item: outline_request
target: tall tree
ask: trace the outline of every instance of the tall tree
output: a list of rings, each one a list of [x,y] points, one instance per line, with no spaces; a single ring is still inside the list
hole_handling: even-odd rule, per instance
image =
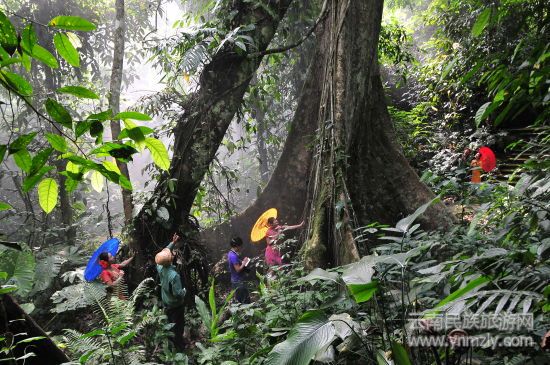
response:
[[[135,284],[143,275],[143,269],[148,259],[168,241],[170,233],[185,223],[200,184],[234,116],[241,104],[243,96],[262,59],[263,55],[274,35],[279,24],[292,0],[277,0],[258,6],[247,1],[240,0],[225,4],[231,8],[225,9],[231,16],[226,19],[225,29],[231,29],[250,24],[255,26],[248,34],[254,46],[254,54],[239,52],[237,47],[229,41],[213,57],[205,66],[200,77],[198,90],[187,98],[187,105],[174,130],[174,152],[168,175],[163,177],[156,187],[152,198],[147,202],[134,220],[132,247],[138,253],[131,280]],[[162,212],[166,211],[170,214],[168,220]]]
[[[393,130],[392,122],[387,111],[376,54],[382,14],[383,1],[328,1],[328,13],[318,37],[318,49],[313,61],[293,123],[300,127],[291,129],[285,145],[285,149],[268,185],[256,202],[244,212],[225,224],[206,231],[203,235],[213,258],[220,257],[219,243],[226,241],[231,234],[247,237],[256,217],[266,208],[274,206],[282,211],[282,216],[290,220],[299,219],[304,209],[309,213],[309,236],[302,250],[309,267],[340,265],[359,259],[359,255],[353,235],[353,229],[374,222],[392,224],[435,197],[420,180],[403,155]],[[429,229],[448,226],[453,218],[442,204],[436,203],[424,214],[423,225]],[[318,132],[310,173],[309,166],[296,168],[292,156],[310,155],[307,143],[297,143],[304,134],[304,129]],[[305,208],[307,191],[311,204]],[[309,176],[313,177],[307,190]]]
[[[340,265],[348,263],[358,258],[358,252],[352,232],[354,228],[373,222],[392,223],[434,198],[433,194],[420,180],[403,155],[395,135],[392,123],[388,113],[377,60],[377,48],[380,31],[383,6],[383,0],[367,1],[332,1],[325,36],[330,39],[328,72],[324,74],[322,108],[319,112],[319,122],[320,138],[316,153],[309,238],[303,247],[308,267]],[[452,219],[443,204],[437,203],[426,212],[423,222],[425,227],[430,229],[448,226]]]
[[[120,110],[120,97],[122,81],[124,61],[125,32],[126,28],[125,9],[124,0],[116,0],[115,7],[116,13],[115,17],[113,58],[110,82],[109,106],[115,116]],[[121,188],[124,215],[126,223],[130,223],[133,216],[133,208],[132,191]],[[121,131],[120,120],[111,120],[110,124],[111,128],[112,139],[117,140]],[[118,160],[115,161],[121,173],[130,181],[129,171],[126,163]]]

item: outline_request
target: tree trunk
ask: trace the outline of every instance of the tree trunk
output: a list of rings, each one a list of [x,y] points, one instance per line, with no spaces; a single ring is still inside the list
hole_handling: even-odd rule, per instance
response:
[[[0,334],[10,341],[10,336],[20,335],[14,339],[16,343],[31,337],[44,337],[44,338],[16,346],[13,350],[14,357],[20,357],[32,351],[36,356],[27,358],[23,363],[31,365],[37,364],[44,365],[55,365],[71,361],[55,344],[49,336],[42,329],[18,304],[9,294],[0,295]],[[14,365],[17,362],[13,361]]]
[[[185,223],[200,184],[209,166],[215,155],[228,127],[241,104],[243,96],[262,59],[261,55],[255,57],[242,53],[228,41],[223,49],[216,53],[202,71],[200,78],[198,91],[188,97],[186,109],[174,130],[175,140],[173,157],[169,171],[156,186],[153,196],[144,206],[134,221],[132,247],[137,254],[130,280],[134,284],[143,278],[145,265],[149,259],[168,242],[171,233]],[[246,34],[254,40],[255,48],[250,53],[265,51],[292,0],[269,1],[264,7],[255,7],[242,0],[231,3],[232,10],[236,12],[226,29],[233,29],[244,24],[254,24],[255,28]],[[169,219],[165,220],[156,213],[163,206],[169,213]]]
[[[295,116],[281,157],[267,187],[254,204],[229,222],[205,231],[203,235],[212,258],[216,260],[227,250],[227,243],[232,235],[239,235],[248,242],[250,230],[258,216],[269,207],[277,207],[282,217],[291,223],[298,222],[305,208],[309,213],[309,235],[302,252],[308,267],[343,265],[358,259],[359,253],[353,234],[353,229],[374,222],[393,224],[433,198],[433,194],[420,180],[401,153],[386,106],[376,58],[376,52],[382,12],[382,1],[332,1],[329,15],[318,32],[318,48],[309,71]],[[435,204],[423,216],[424,227],[428,229],[448,226],[452,219],[450,214],[442,204]],[[305,135],[314,133],[319,131],[313,163]],[[253,245],[244,252],[249,255],[260,254],[265,245]],[[311,205],[308,210],[305,197],[309,191]],[[307,189],[309,175],[312,179]]]
[[[233,218],[228,222],[203,232],[202,236],[211,258],[217,261],[228,249],[228,243],[232,236],[240,236],[246,244],[244,248],[244,255],[262,255],[265,248],[265,242],[248,246],[251,229],[259,215],[269,208],[274,207],[278,209],[279,217],[284,221],[291,224],[296,223],[304,217],[311,170],[312,150],[310,146],[314,143],[321,97],[322,79],[319,75],[325,74],[326,60],[326,51],[328,44],[325,39],[321,38],[316,46],[300,96],[283,151],[267,185],[255,202],[242,213]],[[322,34],[324,26],[322,22],[318,27],[316,34]]]
[[[74,242],[76,235],[76,229],[73,225],[73,214],[70,194],[65,187],[66,177],[58,173],[56,177],[57,178],[59,187],[60,213],[62,226],[67,230],[67,234],[65,238],[67,242]],[[59,86],[57,75],[49,67],[44,67],[45,79],[46,93],[53,93]],[[53,163],[58,171],[63,171],[65,168],[65,162],[62,160],[54,159]],[[59,130],[48,124],[47,123],[46,128],[50,133],[61,135]]]
[[[124,0],[116,0],[115,9],[116,7],[113,59],[110,83],[109,106],[115,116],[120,110],[120,98],[123,70],[124,59],[125,31],[125,7]],[[131,222],[133,215],[133,207],[132,192],[121,188],[124,215],[126,224]],[[117,140],[121,130],[120,121],[116,120],[110,121],[112,140]],[[116,163],[122,175],[130,181],[129,171],[126,163],[116,160]]]
[[[324,98],[327,109],[321,111],[320,125],[321,140],[316,160],[316,177],[314,185],[312,218],[310,222],[310,236],[304,247],[306,265],[311,268],[346,264],[358,258],[358,251],[351,230],[375,221],[390,224],[411,213],[419,206],[434,198],[433,194],[420,180],[403,155],[396,138],[386,105],[376,56],[383,6],[383,0],[369,1],[333,1],[326,36],[331,39],[329,71],[324,78]],[[447,227],[452,221],[444,205],[438,203],[429,208],[422,219],[425,228]],[[324,121],[330,121],[330,128]]]

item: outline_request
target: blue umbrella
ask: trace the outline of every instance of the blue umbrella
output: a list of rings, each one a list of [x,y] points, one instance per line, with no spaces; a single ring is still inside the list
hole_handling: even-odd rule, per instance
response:
[[[120,242],[117,238],[111,238],[103,243],[93,254],[88,262],[88,263],[84,272],[84,278],[88,281],[93,281],[99,276],[103,269],[99,263],[99,255],[103,252],[108,252],[115,256],[118,250]]]

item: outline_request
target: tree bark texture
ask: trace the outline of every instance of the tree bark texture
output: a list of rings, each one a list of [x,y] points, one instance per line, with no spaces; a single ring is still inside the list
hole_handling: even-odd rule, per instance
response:
[[[263,57],[252,57],[237,50],[229,43],[215,54],[204,68],[200,77],[198,91],[187,98],[187,107],[174,130],[174,153],[169,171],[157,184],[152,198],[147,202],[134,220],[131,246],[137,254],[136,263],[131,273],[131,282],[136,283],[143,278],[143,272],[148,260],[168,242],[170,235],[186,221],[199,186],[234,116],[241,104],[243,96]],[[232,10],[237,12],[226,28],[232,29],[245,24],[254,24],[255,28],[246,34],[254,40],[255,48],[250,53],[265,51],[292,0],[269,1],[264,7],[257,7],[243,0],[232,2]],[[156,213],[163,207],[169,212],[169,219],[165,220]]]
[[[110,83],[109,106],[115,116],[120,110],[120,97],[122,81],[124,61],[125,33],[126,28],[125,19],[125,7],[124,0],[116,0],[115,7],[116,11],[115,20],[114,40],[113,59]],[[132,192],[121,188],[124,215],[126,224],[130,223],[133,217],[133,210],[134,206],[132,196]],[[110,123],[112,140],[117,140],[121,131],[120,120],[112,120]],[[130,181],[129,171],[126,163],[116,160],[116,163],[122,175]]]
[[[210,256],[214,260],[218,260],[228,249],[229,241],[232,236],[240,236],[245,243],[244,250],[244,255],[263,255],[265,248],[265,241],[250,246],[250,231],[260,214],[272,207],[278,209],[278,215],[282,221],[291,224],[298,223],[304,217],[310,177],[313,144],[314,144],[322,85],[320,75],[324,74],[326,63],[326,50],[328,45],[325,39],[320,39],[316,46],[307,74],[306,79],[302,87],[301,94],[285,144],[283,151],[267,185],[258,198],[251,206],[228,222],[204,231],[202,235]],[[322,34],[324,26],[322,22],[318,27],[316,34]]]
[[[435,198],[430,190],[422,183],[401,152],[386,106],[376,54],[383,7],[383,0],[363,1],[332,1],[325,36],[330,39],[329,60],[323,83],[323,96],[319,118],[320,139],[314,163],[315,175],[309,231],[310,235],[303,248],[306,264],[309,268],[342,265],[358,259],[359,255],[352,233],[354,229],[375,221],[390,224],[411,213],[419,206]],[[423,216],[424,227],[429,229],[448,226],[452,219],[443,204],[434,204]]]

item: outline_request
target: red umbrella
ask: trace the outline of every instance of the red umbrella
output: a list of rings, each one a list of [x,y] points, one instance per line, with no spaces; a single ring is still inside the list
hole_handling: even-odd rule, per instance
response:
[[[493,170],[496,166],[496,158],[494,152],[488,147],[484,146],[479,149],[479,152],[481,156],[480,161],[481,159],[481,165],[482,169],[486,172],[489,172]]]

